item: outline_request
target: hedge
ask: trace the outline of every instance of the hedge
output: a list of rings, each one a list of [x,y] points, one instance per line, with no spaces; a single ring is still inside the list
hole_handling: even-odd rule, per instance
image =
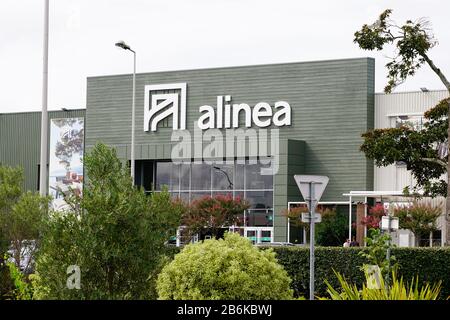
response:
[[[441,298],[446,299],[450,294],[450,247],[444,248],[394,248],[390,251],[397,259],[399,266],[399,275],[403,276],[404,280],[410,282],[413,277],[418,276],[419,281],[433,283],[442,280],[442,285]],[[364,282],[364,274],[359,268],[366,260],[357,254],[362,248],[322,247],[317,247],[315,251],[315,283],[316,295],[324,297],[328,296],[324,280],[327,279],[334,287],[338,287],[338,282],[334,273],[333,269],[341,273],[349,280],[355,284],[360,285]],[[283,265],[292,280],[292,287],[296,296],[309,296],[309,248],[275,247],[274,250],[277,254],[278,262]]]

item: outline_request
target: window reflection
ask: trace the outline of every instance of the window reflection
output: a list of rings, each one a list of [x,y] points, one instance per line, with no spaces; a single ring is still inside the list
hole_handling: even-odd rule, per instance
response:
[[[177,165],[175,165],[171,162],[158,162],[156,168],[156,190],[161,190],[165,185],[170,191],[174,191],[179,189],[179,170]]]
[[[184,163],[180,164],[180,190],[189,190],[190,188],[190,163]]]
[[[201,164],[192,164],[191,168],[192,172],[191,190],[210,190],[211,188],[211,165],[203,163]]]
[[[219,164],[206,164],[184,163],[177,165],[170,162],[160,161],[156,163],[155,186],[159,192],[165,184],[167,186],[173,198],[178,198],[188,203],[205,196],[224,195],[229,195],[236,199],[238,198],[247,200],[250,205],[250,209],[246,214],[246,226],[271,226],[273,223],[273,175],[261,175],[261,165],[259,162],[255,164],[246,163],[235,161],[234,164],[225,163]]]
[[[233,189],[234,185],[233,181],[233,177],[234,165],[230,164],[226,164],[222,165],[213,165],[212,178],[212,182],[213,184],[212,189],[215,190],[222,190]]]
[[[245,170],[246,189],[271,189],[273,186],[273,175],[261,175],[261,169],[263,166],[259,163],[255,164],[250,164],[246,165]]]

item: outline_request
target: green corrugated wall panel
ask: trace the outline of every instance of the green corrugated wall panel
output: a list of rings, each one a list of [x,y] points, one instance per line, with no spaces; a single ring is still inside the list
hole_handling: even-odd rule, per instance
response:
[[[25,177],[23,186],[25,190],[30,190],[34,191],[38,189],[38,165],[40,161],[40,142],[41,112],[27,112],[25,113],[18,113],[0,114],[0,163],[11,166],[19,166],[23,167]],[[49,119],[57,118],[76,117],[85,117],[85,110],[79,109],[80,110],[60,111],[49,111]]]

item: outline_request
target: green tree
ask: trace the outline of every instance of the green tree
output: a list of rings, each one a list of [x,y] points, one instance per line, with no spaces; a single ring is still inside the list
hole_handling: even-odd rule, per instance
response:
[[[145,194],[144,190],[133,186],[128,167],[124,166],[117,156],[115,150],[98,143],[90,153],[85,155],[84,164],[87,175],[83,197],[73,194],[65,198],[73,210],[54,214],[47,222],[37,262],[36,296],[40,298],[63,299],[141,299],[154,298],[155,272],[160,269],[166,253],[165,243],[179,224],[182,206],[172,200],[167,191]],[[67,289],[66,284],[68,276],[65,272],[70,265],[78,265],[81,272],[81,289]]]
[[[26,274],[21,276],[24,281],[28,281],[28,273],[32,272],[36,252],[38,248],[41,235],[41,231],[44,220],[48,213],[50,197],[41,197],[37,192],[23,192],[22,188],[23,178],[23,170],[19,167],[15,168],[7,166],[0,166],[0,260],[11,258],[12,258],[15,265],[15,270],[21,271]],[[11,292],[2,289],[9,287],[8,282],[10,277],[17,273],[10,272],[11,269],[6,262],[0,261],[0,269],[2,284],[1,295],[7,294],[14,298]]]
[[[348,229],[348,220],[344,215],[337,213],[337,209],[335,207],[329,208],[319,205],[315,211],[322,215],[322,221],[315,226],[316,244],[322,246],[341,246],[347,237]],[[302,222],[301,217],[302,213],[309,213],[307,206],[299,206],[293,208],[287,209],[282,212],[282,215],[288,218],[291,226],[303,229],[306,234],[305,238],[309,241],[310,224]]]
[[[174,259],[170,264],[166,265],[158,276],[157,287],[159,298],[165,300],[170,299],[179,300],[183,299],[196,300],[210,300],[225,299],[232,300],[255,299],[259,300],[268,299],[291,299],[294,295],[289,286],[291,281],[283,267],[279,265],[272,250],[260,250],[252,245],[249,240],[234,233],[225,233],[225,239],[212,239],[199,243],[187,245]]]
[[[376,166],[386,166],[399,161],[405,162],[417,181],[417,187],[423,189],[426,195],[434,196],[439,195],[446,196],[446,212],[447,228],[449,227],[450,201],[450,184],[440,177],[447,172],[447,181],[450,181],[450,163],[448,159],[450,128],[448,124],[450,108],[450,96],[426,113],[425,116],[429,121],[422,130],[416,131],[404,126],[399,128],[374,130],[363,134],[364,140],[361,150],[365,152],[367,157],[375,160]],[[361,29],[355,33],[355,41],[363,50],[381,50],[388,45],[393,45],[395,49],[394,57],[386,65],[389,80],[384,92],[389,93],[397,86],[416,73],[423,65],[427,65],[438,77],[450,94],[450,83],[442,71],[429,56],[429,52],[437,43],[429,27],[429,22],[424,19],[420,19],[416,21],[408,20],[403,25],[399,25],[390,19],[392,10],[388,9],[381,14],[376,22],[371,25],[364,24]]]
[[[437,230],[437,219],[441,216],[442,212],[442,208],[416,202],[413,205],[405,207],[398,207],[393,210],[393,215],[399,218],[399,222],[400,228],[405,229],[411,230],[415,236],[416,246],[419,246],[420,240],[422,238],[428,236],[433,232]]]
[[[316,230],[316,241],[317,245],[324,246],[341,246],[344,241],[346,240],[348,232],[348,219],[343,214],[339,214],[335,208],[319,208],[318,212],[322,214],[322,221],[315,226]]]

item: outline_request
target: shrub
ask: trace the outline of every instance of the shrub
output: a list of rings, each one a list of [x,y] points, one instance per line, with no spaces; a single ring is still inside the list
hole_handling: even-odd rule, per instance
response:
[[[207,196],[194,200],[183,215],[182,218],[182,223],[186,228],[187,234],[191,237],[205,230],[209,230],[214,237],[218,237],[219,230],[229,226],[242,224],[242,221],[239,221],[239,217],[243,214],[244,210],[249,209],[249,202],[238,197],[235,199],[230,195],[216,195],[215,197]]]
[[[420,242],[419,240],[423,237],[429,236],[430,233],[437,230],[437,220],[442,213],[442,208],[439,206],[432,206],[428,204],[414,202],[414,204],[410,206],[400,207],[393,209],[394,216],[398,217],[399,219],[400,228],[407,229],[411,230],[414,233],[415,237],[416,246],[418,246]]]
[[[398,266],[398,274],[405,279],[412,279],[418,277],[419,284],[430,283],[436,283],[442,280],[442,290],[439,298],[447,298],[450,294],[450,248],[391,248],[391,254],[395,255]],[[364,264],[370,263],[366,258],[358,254],[359,252],[368,249],[362,248],[347,248],[317,247],[315,251],[316,262],[315,263],[315,282],[316,294],[320,296],[326,296],[327,292],[327,287],[324,281],[327,278],[333,287],[339,286],[339,282],[334,274],[333,269],[341,274],[350,282],[361,287],[365,279],[363,271],[359,268]],[[274,248],[279,263],[283,266],[292,280],[292,286],[295,296],[303,296],[308,294],[309,290],[309,248],[297,248],[281,247],[279,248]]]
[[[176,256],[172,262],[164,267],[157,280],[157,289],[160,299],[190,300],[217,299],[239,300],[246,299],[291,299],[293,293],[289,286],[291,281],[283,267],[279,265],[272,250],[260,250],[252,245],[249,240],[236,234],[226,233],[224,239],[215,239],[207,240],[201,243],[191,244],[187,246]]]

